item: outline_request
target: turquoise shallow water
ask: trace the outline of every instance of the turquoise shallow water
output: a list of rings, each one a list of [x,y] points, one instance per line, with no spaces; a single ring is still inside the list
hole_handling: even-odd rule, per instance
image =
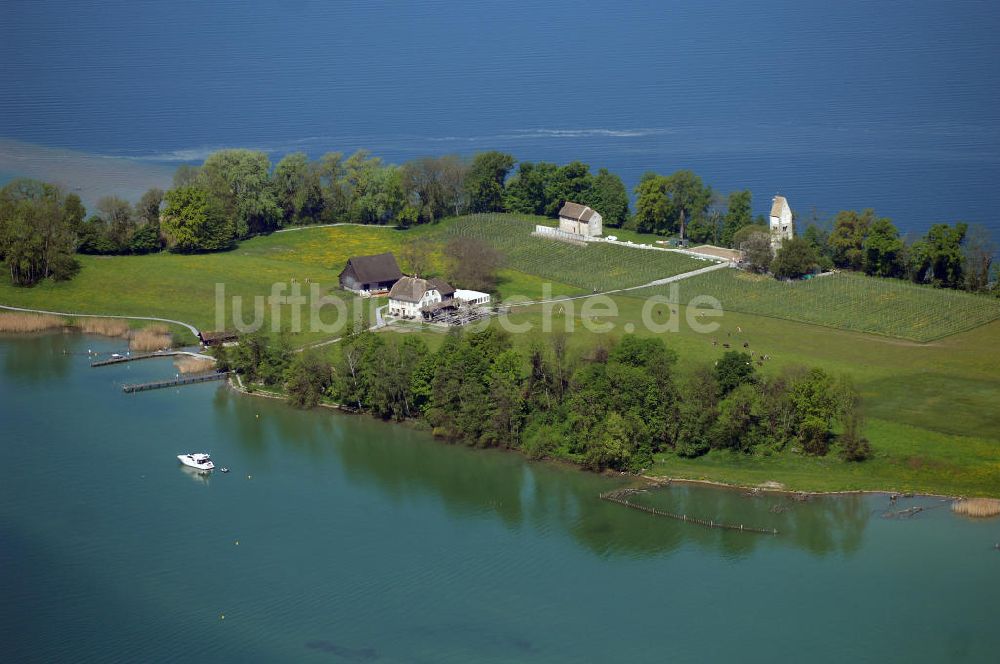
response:
[[[902,503],[930,508],[912,520],[883,520],[884,496],[829,498],[803,503],[730,491],[679,487],[643,494],[638,500],[688,514],[778,528],[774,537],[710,530],[657,518],[598,500],[597,494],[621,483],[568,468],[527,462],[517,455],[450,447],[410,429],[324,411],[299,412],[271,400],[244,397],[212,384],[126,396],[119,385],[174,374],[165,359],[92,369],[83,353],[89,348],[111,351],[117,342],[79,336],[49,335],[0,341],[0,510],[0,652],[5,661],[407,662],[756,661],[994,661],[1000,642],[995,625],[995,591],[1000,580],[1000,521],[974,522],[954,517],[937,499],[912,498]],[[233,472],[202,480],[179,469],[174,455],[204,448]]]

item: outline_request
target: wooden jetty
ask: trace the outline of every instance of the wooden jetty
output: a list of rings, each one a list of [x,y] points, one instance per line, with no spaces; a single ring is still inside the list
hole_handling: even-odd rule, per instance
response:
[[[657,516],[670,518],[675,520],[707,527],[746,532],[773,535],[777,535],[778,531],[773,528],[762,528],[722,522],[691,517],[685,514],[681,515],[651,507],[636,504],[628,500],[628,496],[635,492],[635,490],[626,490],[599,494],[601,499],[616,503],[630,508]]]
[[[178,355],[179,353],[172,351],[156,351],[151,353],[139,353],[126,355],[119,357],[100,360],[91,363],[91,367],[97,367],[110,365],[145,359],[157,357],[169,357]]]
[[[214,373],[202,374],[137,384],[127,384],[123,386],[123,392],[130,393],[166,388],[212,381],[225,380],[228,376],[228,372],[212,372]]]

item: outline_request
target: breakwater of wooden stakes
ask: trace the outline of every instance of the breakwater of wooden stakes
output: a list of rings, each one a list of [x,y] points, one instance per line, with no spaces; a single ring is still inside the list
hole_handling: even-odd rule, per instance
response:
[[[713,528],[770,535],[778,535],[777,529],[771,528],[764,528],[723,522],[712,519],[705,519],[689,516],[685,514],[678,514],[660,509],[637,504],[627,499],[639,490],[636,489],[624,489],[600,494],[600,499],[619,504],[623,506],[657,516],[664,517],[687,523]]]

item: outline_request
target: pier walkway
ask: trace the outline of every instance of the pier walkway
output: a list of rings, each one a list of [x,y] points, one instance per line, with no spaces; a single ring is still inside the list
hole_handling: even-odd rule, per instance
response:
[[[211,356],[190,351],[176,350],[170,351],[156,351],[149,353],[140,353],[130,354],[119,357],[114,357],[102,360],[98,360],[91,363],[91,367],[96,367],[105,366],[139,360],[160,357],[188,356],[203,359],[210,359],[215,360]]]
[[[215,381],[225,380],[228,376],[228,372],[213,372],[215,373],[202,374],[137,384],[127,384],[123,386],[123,392],[128,393],[132,393],[157,389],[161,389],[184,385]]]

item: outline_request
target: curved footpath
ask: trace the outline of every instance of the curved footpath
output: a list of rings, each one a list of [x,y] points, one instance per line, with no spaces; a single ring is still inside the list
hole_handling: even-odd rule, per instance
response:
[[[49,311],[4,305],[0,305],[0,309],[30,313],[35,313],[71,317],[98,318],[120,318],[136,320],[143,320],[168,323],[184,327],[190,331],[196,337],[200,336],[199,330],[191,324],[176,320],[155,317],[143,316],[110,315],[94,314],[89,314]]]
[[[720,262],[712,265],[660,279],[636,286],[625,287],[598,292],[574,296],[561,296],[546,300],[531,300],[500,305],[505,308],[522,307],[544,304],[551,304],[573,300],[589,298],[598,295],[608,295],[626,292],[668,284],[717,270],[733,267],[729,262]]]

